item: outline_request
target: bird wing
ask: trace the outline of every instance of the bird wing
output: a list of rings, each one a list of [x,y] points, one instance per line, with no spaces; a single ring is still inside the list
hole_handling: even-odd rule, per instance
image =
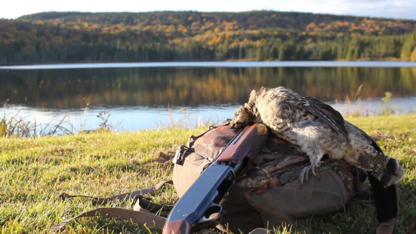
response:
[[[366,138],[366,140],[368,140],[372,147],[374,147],[376,151],[380,152],[380,153],[384,154],[382,150],[379,146],[374,140],[374,139],[361,129],[356,126],[352,124],[347,121],[344,120],[345,123],[346,121],[349,125],[353,126],[356,130],[360,132],[361,137]]]
[[[330,126],[337,132],[341,135],[344,136],[347,141],[348,141],[348,135],[347,131],[345,127],[345,123],[344,119],[341,114],[330,106],[324,103],[319,100],[312,97],[301,95],[304,99],[306,101],[302,102],[302,104],[305,109],[311,113],[316,116]]]

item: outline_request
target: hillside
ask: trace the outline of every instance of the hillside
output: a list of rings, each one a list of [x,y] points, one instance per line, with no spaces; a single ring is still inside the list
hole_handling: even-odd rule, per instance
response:
[[[276,30],[280,29],[301,32],[354,33],[361,35],[399,35],[410,32],[416,29],[416,21],[407,20],[342,16],[323,14],[302,13],[292,12],[258,11],[242,12],[238,13],[230,12],[214,12],[210,13],[189,11],[181,12],[163,11],[165,12],[133,13],[92,13],[70,12],[51,12],[28,15],[20,17],[19,20],[32,21],[32,22],[39,21],[50,23],[63,24],[75,28],[95,29],[100,28],[104,32],[118,33],[123,31],[134,30],[144,30],[169,31],[176,32],[183,35],[198,35],[213,31],[217,28],[222,31],[255,30]]]
[[[395,19],[374,18],[291,12],[257,11],[233,13],[227,12],[175,12],[167,11],[165,12],[131,13],[91,13],[69,12],[49,12],[23,16],[15,20],[0,19],[0,64],[25,63],[78,62],[176,61],[181,60],[227,60],[231,59],[256,60],[324,60],[395,59],[410,60],[416,43],[415,35],[416,21]]]

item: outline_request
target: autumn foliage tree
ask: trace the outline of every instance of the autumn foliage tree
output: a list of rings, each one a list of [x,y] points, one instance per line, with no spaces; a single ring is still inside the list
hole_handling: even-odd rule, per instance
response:
[[[182,12],[114,13],[49,12],[24,16],[14,20],[0,19],[0,64],[75,62],[111,62],[158,61],[222,60],[359,60],[400,58],[404,60],[414,59],[416,21],[394,19],[372,18],[291,12],[257,11],[235,13],[223,12],[214,13],[186,11]]]

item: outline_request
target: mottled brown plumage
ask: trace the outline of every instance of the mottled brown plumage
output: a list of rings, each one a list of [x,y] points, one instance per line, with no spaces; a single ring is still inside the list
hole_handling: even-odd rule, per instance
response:
[[[273,134],[298,146],[299,150],[305,152],[309,157],[311,162],[310,166],[304,168],[300,177],[302,183],[304,178],[308,179],[308,172],[311,168],[315,175],[314,168],[319,167],[319,163],[323,156],[327,154],[330,158],[337,159],[343,159],[349,164],[368,171],[372,173],[384,186],[389,186],[398,182],[402,177],[404,172],[402,168],[395,159],[383,154],[381,150],[378,146],[364,131],[344,120],[340,113],[328,105],[314,98],[298,94],[289,89],[282,87],[269,89],[267,88],[262,88],[257,92],[253,90],[250,95],[249,101],[243,106],[237,109],[235,116],[231,124],[232,127],[241,127],[253,123],[262,123],[269,127]]]

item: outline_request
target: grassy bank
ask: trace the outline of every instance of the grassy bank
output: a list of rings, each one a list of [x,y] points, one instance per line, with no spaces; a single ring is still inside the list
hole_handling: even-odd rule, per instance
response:
[[[174,145],[184,144],[190,135],[200,132],[204,129],[174,129],[116,133],[106,131],[68,136],[52,137],[41,137],[32,139],[0,138],[0,233],[42,233],[48,230],[50,226],[59,223],[63,217],[70,218],[82,212],[95,208],[88,199],[77,199],[62,201],[57,196],[63,192],[104,197],[150,186],[170,178],[172,165],[169,158],[173,153]],[[416,114],[398,116],[394,115],[373,117],[363,117],[348,119],[352,123],[362,128],[375,138],[383,150],[389,155],[398,159],[407,172],[399,185],[400,206],[401,214],[398,226],[398,233],[405,233],[416,216],[416,168]],[[375,211],[371,204],[367,204],[354,200],[345,210],[322,221],[312,221],[306,225],[288,226],[284,232],[299,233],[309,232],[316,233],[374,233],[378,224],[375,215]],[[98,233],[107,232],[121,233],[148,232],[142,226],[126,221],[99,217],[101,218],[83,218],[66,227],[64,233]],[[156,202],[169,203],[175,200],[173,188],[155,195]],[[129,207],[129,204],[116,204],[117,207]]]

